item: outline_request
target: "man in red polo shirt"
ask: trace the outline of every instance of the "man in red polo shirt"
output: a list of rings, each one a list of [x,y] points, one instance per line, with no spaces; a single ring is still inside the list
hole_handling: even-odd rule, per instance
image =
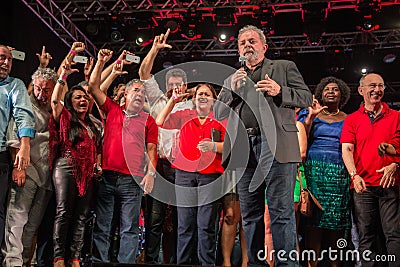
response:
[[[345,120],[341,137],[343,159],[352,180],[351,186],[355,212],[355,219],[359,233],[359,250],[363,266],[374,266],[376,239],[376,230],[381,222],[386,241],[387,254],[396,255],[396,262],[389,262],[389,266],[399,266],[400,256],[400,237],[397,230],[399,219],[399,182],[397,168],[394,158],[387,155],[382,157],[378,155],[378,145],[383,142],[389,142],[400,129],[400,113],[390,109],[386,103],[382,102],[385,87],[383,79],[379,74],[371,73],[361,77],[358,92],[363,96],[364,102],[359,110],[348,116]]]
[[[109,262],[110,234],[115,201],[119,200],[120,212],[120,244],[118,256],[118,263],[134,263],[136,259],[139,233],[139,220],[142,192],[142,188],[145,194],[151,192],[153,188],[157,158],[157,151],[158,129],[154,119],[147,113],[143,112],[143,105],[145,101],[145,92],[141,80],[132,80],[126,85],[125,94],[126,104],[121,107],[104,94],[100,89],[100,82],[101,72],[105,64],[112,57],[112,51],[105,49],[100,49],[98,59],[91,76],[89,84],[89,91],[106,116],[103,151],[103,178],[100,182],[97,196],[96,209],[97,219],[94,233],[95,255],[95,261]],[[143,171],[147,168],[147,174]],[[148,158],[146,160],[145,151]]]

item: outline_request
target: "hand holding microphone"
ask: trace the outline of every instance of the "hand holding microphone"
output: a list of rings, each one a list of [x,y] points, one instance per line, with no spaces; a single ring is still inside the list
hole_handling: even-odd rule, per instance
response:
[[[244,69],[246,62],[246,57],[242,56],[239,57],[239,63],[240,61],[241,68],[235,72],[232,76],[231,83],[231,89],[234,91],[236,91],[245,86],[246,82],[246,78],[247,74],[245,70]]]

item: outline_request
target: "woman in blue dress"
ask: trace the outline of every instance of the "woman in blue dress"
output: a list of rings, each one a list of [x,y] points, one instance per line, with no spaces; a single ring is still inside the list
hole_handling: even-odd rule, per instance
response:
[[[308,188],[316,197],[325,210],[314,209],[312,217],[307,222],[306,233],[305,237],[306,241],[306,249],[316,251],[317,259],[309,259],[308,266],[314,267],[318,264],[317,260],[321,251],[321,245],[325,244],[334,249],[338,249],[336,244],[339,239],[344,237],[345,230],[350,228],[350,194],[349,190],[350,178],[342,159],[340,138],[344,120],[347,116],[344,112],[340,110],[346,103],[350,96],[350,88],[341,80],[334,77],[327,77],[322,79],[316,88],[313,104],[306,110],[301,111],[299,115],[298,120],[304,123],[308,137],[308,145],[307,156],[305,166],[305,174]],[[340,266],[340,262],[334,260],[330,266]]]

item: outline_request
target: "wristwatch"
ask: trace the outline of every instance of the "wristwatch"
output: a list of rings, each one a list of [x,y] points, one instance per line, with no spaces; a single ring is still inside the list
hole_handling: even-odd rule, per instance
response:
[[[154,177],[155,179],[156,177],[156,173],[155,173],[152,171],[148,170],[147,173],[148,174]]]
[[[353,171],[352,171],[348,174],[350,174],[351,181],[352,180],[355,178],[353,177],[357,175],[357,171],[355,170]]]

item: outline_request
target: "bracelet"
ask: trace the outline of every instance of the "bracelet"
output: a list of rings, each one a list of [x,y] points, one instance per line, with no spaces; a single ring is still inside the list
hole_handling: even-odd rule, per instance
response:
[[[121,64],[121,60],[118,58],[116,61],[117,64]]]
[[[66,80],[68,76],[64,74],[62,74],[61,77],[63,80]]]
[[[156,177],[156,173],[155,173],[152,171],[148,170],[147,173],[148,174],[154,177],[155,179]]]
[[[178,102],[178,98],[179,99],[176,95],[172,94],[171,98],[177,102]]]
[[[351,173],[350,171],[350,178],[352,181],[357,174],[357,172],[356,171],[352,171]]]
[[[63,80],[59,79],[58,78],[57,83],[58,83],[63,86],[65,86],[65,82]]]
[[[75,56],[77,55],[77,52],[72,49],[71,48],[70,53]]]

